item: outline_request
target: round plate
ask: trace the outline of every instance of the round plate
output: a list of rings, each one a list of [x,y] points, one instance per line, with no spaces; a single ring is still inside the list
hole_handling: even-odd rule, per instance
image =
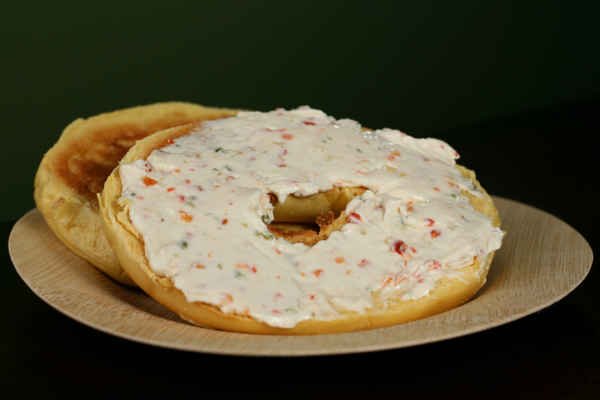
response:
[[[580,234],[559,219],[535,208],[506,199],[494,198],[502,218],[502,227],[507,233],[502,247],[496,254],[486,284],[475,298],[462,306],[428,318],[391,327],[351,333],[304,336],[272,336],[232,333],[194,326],[182,320],[137,289],[127,288],[114,282],[68,250],[52,233],[37,210],[31,210],[16,223],[9,238],[9,252],[17,272],[34,293],[57,310],[82,323],[107,333],[135,341],[165,347],[198,352],[243,355],[270,355],[275,356],[337,354],[380,350],[417,345],[460,336],[490,328],[515,320],[546,307],[562,298],[580,284],[590,270],[593,257],[591,248]]]

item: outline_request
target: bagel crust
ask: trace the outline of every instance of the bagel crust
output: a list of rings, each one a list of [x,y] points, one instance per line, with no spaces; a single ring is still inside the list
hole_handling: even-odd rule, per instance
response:
[[[105,180],[129,148],[137,141],[157,131],[171,127],[192,122],[220,118],[235,115],[236,111],[222,108],[211,108],[189,103],[177,102],[164,102],[113,111],[84,119],[77,119],[66,127],[58,140],[42,159],[36,174],[34,184],[34,199],[37,207],[51,229],[62,242],[75,253],[85,259],[117,281],[130,285],[135,285],[121,267],[105,236],[98,208],[97,195],[102,189]]]
[[[309,315],[297,316],[300,311],[294,310],[294,316],[287,318],[281,315],[283,311],[273,309],[274,316],[262,313],[250,307],[242,308],[245,304],[231,305],[232,301],[197,300],[189,293],[192,283],[181,282],[181,276],[175,278],[169,275],[168,268],[176,268],[177,274],[185,276],[186,268],[180,266],[176,260],[168,258],[167,267],[158,267],[150,261],[157,256],[155,245],[146,242],[149,231],[145,230],[141,231],[137,225],[146,209],[153,216],[151,208],[139,209],[134,214],[132,209],[136,196],[142,199],[146,195],[150,196],[153,192],[143,190],[144,186],[151,186],[155,189],[170,192],[176,188],[162,187],[158,175],[153,178],[149,176],[143,176],[144,184],[132,187],[131,179],[136,176],[132,171],[141,164],[146,165],[148,175],[152,174],[151,161],[145,161],[139,164],[139,160],[147,160],[158,150],[166,149],[171,145],[187,148],[184,144],[195,135],[202,136],[205,131],[210,132],[211,127],[221,128],[218,120],[213,123],[190,124],[161,131],[142,140],[132,147],[106,181],[103,191],[99,196],[100,209],[108,239],[122,266],[136,283],[153,298],[178,314],[184,319],[193,323],[231,331],[265,334],[310,334],[329,333],[360,330],[387,326],[426,317],[449,309],[465,302],[476,294],[484,283],[495,251],[499,246],[503,232],[498,229],[500,222],[497,211],[491,199],[477,181],[473,172],[448,160],[447,155],[452,153],[443,142],[429,140],[426,145],[436,146],[430,154],[420,154],[422,142],[412,142],[416,140],[396,131],[387,130],[375,133],[385,135],[402,135],[401,141],[408,141],[409,146],[398,152],[398,147],[386,148],[386,152],[392,151],[380,169],[390,173],[392,185],[396,179],[402,179],[406,174],[400,170],[403,165],[399,160],[400,154],[406,150],[410,157],[423,157],[428,164],[431,160],[444,164],[443,169],[457,180],[448,179],[448,195],[461,204],[465,224],[476,230],[470,233],[476,242],[478,236],[482,237],[481,247],[474,253],[459,254],[462,262],[439,262],[435,260],[427,264],[426,272],[422,272],[423,277],[412,272],[410,285],[406,282],[407,275],[397,274],[396,280],[380,272],[363,274],[371,260],[363,259],[357,264],[348,265],[345,274],[336,271],[331,267],[322,267],[337,275],[340,282],[350,281],[352,272],[364,278],[353,281],[373,280],[367,284],[372,286],[367,295],[356,293],[357,287],[337,286],[337,282],[328,288],[329,292],[339,293],[341,301],[327,297],[318,307],[313,307]],[[279,208],[275,213],[272,199],[270,204],[262,204],[263,208],[261,212],[270,211],[272,220],[273,214],[278,215],[291,216],[292,221],[298,223],[306,223],[306,216],[318,214],[317,223],[321,229],[316,240],[288,240],[304,243],[292,245],[285,240],[295,236],[303,238],[308,234],[300,228],[283,229],[277,222],[269,229],[265,226],[264,232],[283,231],[280,238],[267,238],[261,233],[257,239],[246,238],[248,242],[258,245],[264,244],[264,240],[272,240],[273,246],[288,251],[300,251],[308,257],[315,257],[325,251],[331,262],[333,253],[327,253],[328,245],[334,246],[335,242],[344,244],[346,240],[356,240],[358,230],[362,225],[367,226],[370,220],[376,221],[377,214],[367,214],[362,217],[356,211],[367,210],[365,204],[376,204],[379,199],[377,191],[386,191],[385,179],[381,182],[377,181],[378,187],[372,187],[374,182],[359,177],[347,185],[343,195],[349,199],[350,203],[346,201],[340,203],[340,192],[330,188],[314,191],[299,186],[292,191],[275,193],[278,199],[284,199],[278,204]],[[419,252],[438,254],[434,248],[418,247],[418,251],[402,241],[381,243],[377,250],[365,249],[365,254],[373,255],[373,265],[379,260],[392,260],[400,265],[404,261],[404,268],[410,269],[410,261]],[[319,128],[320,124],[335,124],[335,120],[329,120],[320,114],[302,108],[294,111],[302,116],[316,116],[316,123],[311,118],[307,129]],[[447,231],[450,238],[452,232],[445,230],[446,226],[440,225],[439,229],[430,229],[435,222],[425,218],[429,240],[434,240],[439,236],[443,236],[437,243],[442,243]],[[410,200],[404,204],[396,203],[393,213],[399,213],[402,206],[409,222],[414,202]],[[332,265],[338,264],[341,272],[353,255],[344,253],[337,257]],[[236,118],[261,118],[260,113],[242,113],[230,121],[235,125]],[[180,209],[179,216],[186,222],[191,222],[192,216]],[[365,142],[365,150],[378,152],[383,150]],[[390,270],[391,266],[377,264],[373,271]],[[267,292],[276,291],[277,287],[259,286],[260,290]],[[330,215],[324,213],[323,203],[328,201],[331,203],[328,211]],[[136,188],[142,193],[133,193],[126,191],[126,186]],[[154,200],[145,206],[161,208],[163,204],[155,203]],[[370,228],[361,233],[366,236],[365,242],[375,234],[366,233]],[[317,279],[322,274],[322,270],[312,270]],[[278,187],[274,187],[273,192],[263,193],[264,197],[268,199]],[[305,131],[301,127],[293,131],[297,136]],[[427,205],[428,200],[423,200],[421,204],[415,204],[414,208]],[[198,263],[196,267],[205,270],[211,267]],[[242,248],[234,247],[230,253],[240,253]],[[450,249],[450,253],[461,253],[462,249]],[[294,265],[300,265],[303,259],[297,257]],[[194,285],[203,285],[201,280],[195,280]],[[444,153],[436,153],[438,144]],[[376,258],[383,251],[386,258]],[[266,267],[278,269],[277,263]],[[300,296],[314,296],[301,291]],[[350,128],[355,129],[354,123],[347,123]],[[224,226],[228,223],[226,218],[221,221]],[[223,279],[219,278],[215,285],[221,284]],[[417,244],[415,238],[406,238],[407,243],[414,239]],[[413,151],[410,147],[415,144],[417,150]],[[435,187],[432,193],[439,192],[439,188]],[[292,139],[293,134],[289,134],[286,140]],[[183,203],[185,196],[178,195]],[[196,157],[202,158],[203,154],[198,153]],[[219,264],[219,269],[228,268]],[[235,223],[232,221],[224,230]],[[299,267],[299,274],[305,275]],[[165,236],[169,227],[165,226]],[[281,298],[289,293],[283,292]],[[202,226],[210,229],[208,224]],[[186,241],[184,248],[189,247]],[[286,199],[295,198],[291,202]],[[214,152],[220,152],[218,147]],[[443,204],[448,204],[447,198]],[[249,265],[243,265],[247,270]],[[274,281],[268,281],[270,286]],[[319,282],[314,287],[319,288]],[[470,219],[476,221],[471,224]],[[207,290],[214,290],[210,286]],[[234,166],[232,174],[236,171]],[[379,229],[376,225],[374,231]],[[270,222],[263,219],[264,223]],[[456,228],[447,227],[451,230]],[[471,236],[467,236],[471,241]],[[155,236],[152,240],[157,240]]]

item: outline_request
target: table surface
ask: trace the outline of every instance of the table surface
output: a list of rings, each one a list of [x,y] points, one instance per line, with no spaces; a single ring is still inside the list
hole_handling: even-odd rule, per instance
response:
[[[297,395],[311,390],[323,394],[364,394],[378,392],[398,395],[460,395],[464,397],[504,397],[515,394],[536,398],[600,398],[600,313],[595,305],[600,303],[600,279],[594,266],[584,282],[562,301],[533,315],[494,329],[447,341],[410,348],[355,355],[295,358],[230,357],[188,353],[152,347],[107,335],[82,325],[57,312],[37,298],[18,277],[8,256],[5,245],[0,272],[1,295],[4,307],[3,328],[0,332],[0,387],[17,387],[22,393],[58,397],[66,393],[112,397],[117,395],[154,396],[171,391],[174,386],[191,394],[199,394],[203,391],[260,391],[288,390]],[[491,193],[523,202],[548,211],[571,225],[586,238],[597,254],[598,234],[593,230],[600,221],[598,183],[594,173],[597,156],[592,137],[598,134],[600,101],[589,101],[536,111],[462,128],[460,138],[450,143],[461,152],[463,164],[476,170],[480,180]],[[6,245],[14,221],[0,222],[0,236]]]

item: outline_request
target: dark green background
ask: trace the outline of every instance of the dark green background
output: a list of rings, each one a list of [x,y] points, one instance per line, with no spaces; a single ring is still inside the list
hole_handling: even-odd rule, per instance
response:
[[[267,110],[279,106],[290,107],[305,104],[320,108],[337,117],[350,117],[374,128],[386,126],[401,129],[416,136],[439,136],[451,143],[468,135],[477,135],[469,142],[484,141],[491,133],[467,127],[495,118],[600,96],[600,67],[595,27],[599,7],[592,9],[585,3],[558,1],[488,3],[474,0],[459,2],[442,1],[349,3],[340,1],[306,2],[206,2],[150,1],[131,3],[121,1],[20,3],[4,5],[0,26],[2,101],[2,127],[6,146],[2,152],[0,168],[3,172],[1,220],[13,220],[32,207],[32,179],[42,154],[57,138],[63,127],[75,118],[127,106],[166,100],[184,100],[214,105]]]

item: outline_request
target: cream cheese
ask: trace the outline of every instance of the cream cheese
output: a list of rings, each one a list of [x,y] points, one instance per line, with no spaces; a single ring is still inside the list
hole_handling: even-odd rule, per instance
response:
[[[200,301],[219,307],[223,312],[247,315],[275,327],[291,327],[306,319],[335,319],[343,309],[360,312],[373,306],[373,291],[385,298],[415,299],[426,295],[441,277],[451,276],[478,257],[482,259],[500,247],[503,232],[472,207],[462,190],[480,196],[471,181],[463,177],[454,164],[459,155],[447,144],[437,139],[418,139],[391,128],[364,132],[357,122],[347,119],[337,120],[308,106],[292,110],[279,109],[269,112],[241,112],[235,117],[205,122],[194,131],[151,153],[146,159],[120,166],[122,201],[129,203],[129,215],[133,225],[143,238],[148,265],[158,274],[169,277],[189,302]],[[309,195],[335,186],[363,186],[369,189],[347,205],[349,223],[312,247],[272,237],[265,224],[272,220],[273,210],[268,193],[275,193],[282,203],[288,195]]]

